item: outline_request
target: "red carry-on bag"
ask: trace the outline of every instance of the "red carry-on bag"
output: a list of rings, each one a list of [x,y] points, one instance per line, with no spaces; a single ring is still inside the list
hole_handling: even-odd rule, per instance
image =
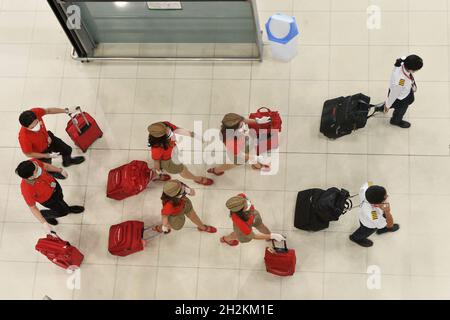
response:
[[[275,243],[272,239],[273,248],[266,248],[265,255],[265,259],[264,257],[267,272],[280,276],[289,276],[295,274],[296,261],[296,257],[295,250],[287,248],[286,241],[284,241],[284,248],[280,248],[276,247]]]
[[[145,245],[146,241],[160,235],[156,230],[150,237],[144,238],[144,232],[153,228],[154,227],[149,227],[145,228],[143,222],[131,220],[132,221],[126,221],[116,225],[111,226],[109,232],[109,237],[108,250],[112,255],[119,256],[126,256],[143,250]]]
[[[87,113],[82,111],[80,107],[76,107],[77,112],[73,115],[74,114],[68,114],[71,118],[68,123],[66,127],[66,131],[75,144],[84,152],[88,151],[87,150],[97,139],[102,137],[103,133],[95,120],[91,115]]]
[[[251,113],[249,117],[251,119],[261,118],[264,117],[270,117],[271,121],[267,123],[263,124],[258,124],[255,126],[248,126],[252,129],[256,130],[257,132],[261,129],[271,130],[276,130],[280,132],[281,132],[282,128],[282,120],[280,115],[278,111],[273,111],[268,108],[264,107],[260,107],[255,113]]]
[[[75,247],[71,246],[69,242],[63,240],[56,235],[53,231],[52,234],[48,234],[46,238],[39,239],[35,247],[35,249],[47,257],[51,261],[55,264],[67,270],[70,267],[80,267],[81,264],[85,256]]]
[[[108,175],[107,190],[107,197],[116,200],[122,200],[126,198],[137,194],[143,191],[148,185],[150,181],[154,179],[156,175],[153,170],[150,169],[145,161],[134,160],[127,164],[111,170]]]

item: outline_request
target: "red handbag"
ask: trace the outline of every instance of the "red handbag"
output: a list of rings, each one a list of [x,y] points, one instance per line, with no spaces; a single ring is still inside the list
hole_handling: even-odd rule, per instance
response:
[[[81,111],[81,107],[77,107],[77,111],[78,111],[75,115],[69,114],[71,118],[68,123],[66,127],[66,131],[75,144],[84,152],[99,138],[100,138],[104,135],[102,131],[93,117],[89,114],[85,112]]]
[[[282,128],[282,120],[280,115],[278,111],[273,111],[268,108],[264,107],[260,107],[255,113],[251,113],[249,117],[251,119],[253,119],[265,117],[269,117],[271,118],[271,122],[263,124],[258,124],[255,126],[248,126],[252,129],[254,129],[258,132],[259,129],[274,130],[281,132]]]
[[[56,233],[52,233],[55,235],[47,235],[47,237],[39,239],[35,247],[35,249],[47,257],[50,261],[59,266],[65,269],[73,266],[80,267],[81,264],[85,256],[75,247],[71,246],[69,242],[63,240],[56,235]]]
[[[126,256],[143,250],[144,248],[145,240],[150,239],[159,235],[157,231],[154,234],[147,238],[143,238],[145,231],[151,229],[152,227],[145,228],[143,222],[139,221],[126,221],[116,225],[111,226],[109,232],[109,237],[108,250],[112,255],[121,256]]]
[[[266,248],[265,254],[264,258],[267,272],[280,276],[289,276],[295,274],[296,262],[296,257],[295,250],[287,248],[286,241],[284,241],[284,248],[279,248],[275,246],[274,240],[272,240],[273,248]]]
[[[149,183],[155,176],[154,171],[150,169],[145,161],[134,160],[127,164],[111,170],[108,175],[107,190],[107,197],[117,200],[122,200],[126,198],[137,194],[143,191],[147,187]]]

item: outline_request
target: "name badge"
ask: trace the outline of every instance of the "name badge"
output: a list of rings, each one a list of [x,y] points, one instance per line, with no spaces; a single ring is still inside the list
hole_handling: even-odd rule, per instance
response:
[[[50,185],[53,189],[54,188],[56,187],[56,182],[51,182]]]
[[[372,220],[377,220],[378,218],[377,212],[376,211],[372,211],[371,214]]]

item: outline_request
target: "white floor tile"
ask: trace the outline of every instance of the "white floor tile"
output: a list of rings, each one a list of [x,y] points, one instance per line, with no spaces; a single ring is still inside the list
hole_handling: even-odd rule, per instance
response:
[[[216,299],[233,300],[237,299],[238,293],[238,284],[239,278],[237,275],[238,270],[228,269],[206,269],[201,268],[199,272],[198,280],[197,299],[216,300]]]
[[[174,268],[164,267],[158,269],[156,293],[156,299],[163,299],[178,300],[193,299],[196,297],[198,273],[198,268]],[[176,287],[176,292],[172,289]]]
[[[74,294],[74,298],[78,300],[109,300],[113,298],[114,290],[114,281],[112,281],[116,274],[116,266],[100,265],[89,265],[87,264],[82,266],[81,271],[81,284],[79,290],[75,290]]]
[[[0,298],[6,300],[28,300],[32,298],[33,284],[35,273],[36,263],[17,262],[0,262],[0,277],[2,284],[0,291]],[[12,274],[16,275],[13,277],[10,275]]]
[[[117,268],[116,281],[116,285],[114,291],[114,299],[127,299],[150,300],[154,299],[157,273],[157,269],[153,267],[120,266]]]

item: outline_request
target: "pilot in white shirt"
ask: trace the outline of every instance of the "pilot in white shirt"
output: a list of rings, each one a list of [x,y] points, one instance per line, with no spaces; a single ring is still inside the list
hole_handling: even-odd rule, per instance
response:
[[[364,247],[371,247],[374,243],[367,238],[374,233],[381,234],[388,232],[394,232],[399,229],[399,225],[393,223],[393,218],[390,212],[390,207],[386,200],[388,196],[385,187],[374,185],[370,182],[366,182],[360,189],[359,195],[361,203],[359,215],[360,227],[350,236],[350,240]]]
[[[385,112],[388,112],[390,108],[394,109],[393,115],[390,121],[391,124],[404,128],[409,128],[411,124],[408,122],[403,120],[403,117],[409,107],[414,101],[414,92],[416,92],[417,88],[413,74],[423,67],[423,61],[418,55],[410,55],[408,56],[397,59],[393,69],[389,85],[389,89],[388,96],[385,103]]]

